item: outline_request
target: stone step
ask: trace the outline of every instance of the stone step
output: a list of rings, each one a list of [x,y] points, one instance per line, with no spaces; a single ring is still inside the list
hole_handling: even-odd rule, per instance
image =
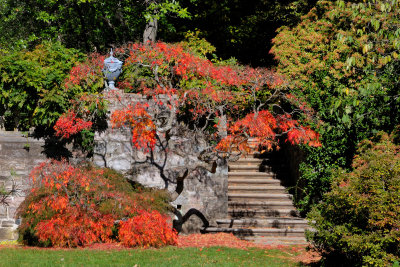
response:
[[[255,236],[267,237],[268,236],[278,237],[282,236],[293,237],[303,237],[304,239],[305,234],[305,230],[303,229],[289,229],[267,228],[246,229],[238,228],[226,228],[212,227],[208,227],[203,231],[210,233],[222,232],[225,233],[232,233],[236,236],[242,237]]]
[[[265,185],[269,184],[274,185],[280,185],[281,183],[281,181],[277,179],[271,178],[265,177],[267,178],[242,178],[238,177],[240,178],[229,178],[228,181],[228,185]]]
[[[257,158],[250,157],[246,157],[244,158],[240,158],[236,161],[232,162],[229,162],[229,165],[254,165],[258,166],[265,162],[267,162],[266,160]]]
[[[280,200],[284,201],[290,199],[293,197],[289,194],[275,193],[277,194],[267,193],[232,193],[228,192],[228,201],[244,201],[242,200],[251,201],[275,201]]]
[[[299,217],[299,213],[292,204],[292,196],[286,192],[286,188],[281,185],[281,181],[277,179],[270,160],[258,158],[254,153],[254,156],[247,156],[229,164],[228,181],[228,214],[231,218],[217,220],[217,227],[210,227],[205,230],[210,233],[223,232],[232,233],[240,238],[262,244],[289,245],[302,245],[307,244],[304,233],[305,229],[310,228],[307,221]]]
[[[241,172],[245,171],[246,172],[250,172],[254,171],[255,172],[260,171],[260,168],[261,166],[257,164],[251,165],[233,165],[229,164],[229,172]]]
[[[292,201],[288,199],[284,200],[270,201],[230,201],[228,202],[228,206],[232,208],[239,208],[252,210],[253,209],[294,209],[294,207]]]
[[[248,229],[257,228],[276,228],[283,229],[288,228],[292,229],[297,228],[305,229],[310,228],[307,220],[300,218],[295,218],[275,217],[277,218],[253,219],[246,218],[240,219],[222,219],[216,220],[217,224],[219,228],[250,228]]]
[[[276,176],[276,174],[272,172],[265,172],[251,171],[253,172],[248,171],[244,172],[240,171],[241,172],[228,172],[228,179],[235,178],[275,178]]]
[[[228,187],[229,193],[282,193],[282,194],[286,193],[286,191],[285,187],[278,185],[272,185],[268,184],[266,185],[249,185],[245,184],[241,185],[235,185],[229,184]]]
[[[253,209],[248,209],[232,208],[228,207],[228,215],[232,218],[259,218],[280,217],[286,217],[288,218],[299,217],[299,212],[295,209],[259,209],[261,210]]]
[[[242,238],[242,239],[253,242],[257,244],[270,245],[283,245],[287,246],[298,245],[307,245],[309,244],[306,239],[305,237],[297,237],[277,236],[264,236],[266,237],[258,236],[247,236]]]
[[[257,172],[266,173],[270,173],[272,172],[272,168],[271,166],[263,165],[229,165],[229,172]]]

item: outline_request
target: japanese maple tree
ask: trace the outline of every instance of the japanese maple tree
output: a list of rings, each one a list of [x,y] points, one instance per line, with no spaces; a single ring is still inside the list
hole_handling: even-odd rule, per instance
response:
[[[196,56],[178,44],[168,44],[159,42],[147,44],[129,44],[116,50],[116,55],[124,60],[124,72],[118,87],[129,92],[139,93],[148,96],[155,103],[156,107],[143,103],[132,105],[128,105],[122,110],[115,111],[111,116],[112,127],[131,127],[133,136],[132,140],[135,147],[147,150],[153,149],[157,142],[157,135],[171,130],[173,124],[177,119],[183,121],[192,131],[202,135],[206,134],[208,140],[216,144],[213,148],[213,152],[249,151],[248,139],[268,149],[278,145],[279,138],[283,135],[287,142],[294,144],[308,144],[312,146],[319,146],[318,134],[310,128],[301,125],[297,119],[301,118],[305,121],[311,118],[311,112],[307,109],[296,106],[295,101],[288,97],[284,80],[271,70],[233,65],[216,64],[204,58]],[[87,79],[91,80],[94,75],[86,75],[78,77],[71,73],[70,83],[77,85],[82,84],[87,84]],[[71,116],[76,121],[70,129],[81,128],[87,126]],[[62,128],[58,127],[57,131],[59,135],[64,135]],[[86,63],[91,65],[93,60]]]
[[[166,212],[166,203],[167,197],[158,191],[148,191],[137,192],[124,177],[108,169],[98,169],[88,166],[75,167],[64,161],[53,161],[45,162],[36,167],[30,175],[32,186],[28,195],[20,207],[18,213],[23,219],[19,228],[20,238],[25,244],[46,246],[67,247],[85,246],[94,243],[103,242],[107,243],[114,242],[121,242],[127,246],[161,246],[171,244],[176,244],[176,233],[172,229],[165,215],[161,214]]]

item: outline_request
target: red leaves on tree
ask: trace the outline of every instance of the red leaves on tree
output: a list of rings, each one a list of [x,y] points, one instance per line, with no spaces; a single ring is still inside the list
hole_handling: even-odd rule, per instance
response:
[[[71,89],[76,86],[90,87],[97,83],[98,79],[103,76],[102,73],[103,64],[105,57],[97,53],[93,53],[88,56],[88,60],[86,62],[78,64],[71,69],[69,76],[65,81],[64,85],[66,89]],[[88,88],[89,90],[92,88]]]
[[[153,149],[156,143],[156,128],[153,122],[151,117],[146,110],[147,105],[137,103],[135,106],[131,105],[124,109],[115,111],[112,115],[111,118],[112,127],[114,128],[129,127],[132,131],[132,142],[135,147],[139,149],[146,151]]]
[[[320,147],[321,145],[320,141],[319,140],[319,134],[314,131],[308,127],[302,127],[300,128],[295,128],[291,130],[287,133],[287,141],[291,143],[292,144],[307,144],[310,146],[316,147]]]
[[[213,142],[218,143],[217,150],[226,151],[232,148],[248,151],[249,147],[247,139],[252,138],[253,142],[269,149],[278,144],[278,136],[286,135],[286,141],[294,144],[305,143],[315,146],[319,145],[318,134],[309,128],[300,126],[299,122],[290,116],[292,107],[305,115],[306,120],[312,120],[311,111],[285,91],[286,83],[284,79],[273,71],[263,68],[254,68],[236,65],[216,64],[204,58],[198,57],[178,44],[170,44],[158,42],[149,44],[130,44],[114,50],[116,55],[124,58],[124,71],[118,84],[121,88],[151,97],[153,101],[151,105],[158,105],[160,110],[167,110],[184,119],[197,130],[210,131],[217,123],[222,116],[230,126],[227,130],[229,135],[220,142],[219,137],[215,135]],[[129,127],[132,131],[132,142],[134,147],[147,151],[152,150],[156,144],[157,128],[161,124],[157,120],[157,107],[151,107],[151,116],[149,109],[141,104],[133,104],[112,113],[111,120],[114,128]],[[77,77],[76,69],[70,73],[72,83],[87,84],[92,78],[91,70],[99,71],[99,55],[90,57],[86,63],[87,67],[81,66],[84,70],[82,76]],[[268,112],[270,105],[280,106],[280,111],[276,113]],[[284,105],[289,106],[288,111],[282,110]]]
[[[92,122],[83,120],[83,119],[77,117],[76,113],[74,111],[70,111],[68,112],[63,114],[57,121],[54,127],[57,136],[60,136],[64,138],[68,138],[73,135],[76,134],[81,131],[86,129],[90,129],[92,126]]]
[[[260,110],[255,105],[263,105],[263,94],[272,95],[270,91],[274,88],[284,87],[285,83],[282,77],[267,69],[236,66],[217,65],[206,59],[198,57],[185,50],[178,44],[154,43],[149,45],[137,44],[131,44],[119,50],[121,52],[129,51],[129,55],[125,62],[125,67],[130,68],[135,65],[139,68],[146,68],[152,72],[147,72],[147,79],[143,79],[136,91],[154,97],[160,95],[176,95],[178,102],[175,106],[187,108],[194,121],[200,121],[205,118],[217,117],[223,114],[233,114],[248,109],[249,104],[253,106],[253,110],[249,110],[247,115],[243,114],[244,118],[236,120],[231,116],[226,117],[231,126],[228,130],[228,136],[218,144],[217,150],[227,151],[233,147],[242,150],[249,150],[248,138],[252,138],[253,142],[270,149],[277,144],[277,137],[286,133],[286,140],[292,144],[307,143],[313,146],[319,146],[318,134],[309,128],[300,126],[299,122],[286,113],[273,114],[264,108]],[[121,83],[128,87],[129,77]],[[304,112],[308,112],[302,105],[300,109]],[[288,97],[286,101],[292,101]]]
[[[254,143],[267,149],[270,150],[277,141],[276,138],[278,135],[287,134],[287,139],[285,140],[293,144],[307,143],[311,146],[320,146],[319,137],[317,133],[309,128],[300,126],[298,121],[291,119],[291,115],[274,116],[267,110],[263,110],[256,114],[252,113],[247,115],[242,119],[234,123],[228,130],[230,134],[217,145],[216,149],[223,151],[227,151],[233,148],[240,150],[249,151],[251,144],[248,143],[248,138],[251,138]]]

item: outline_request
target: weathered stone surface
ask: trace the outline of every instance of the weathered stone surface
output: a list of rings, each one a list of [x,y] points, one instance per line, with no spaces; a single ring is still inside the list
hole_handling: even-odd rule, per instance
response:
[[[12,240],[17,238],[15,219],[16,210],[25,197],[26,191],[28,188],[28,177],[31,170],[38,164],[46,159],[45,155],[42,153],[44,144],[44,141],[25,137],[19,132],[0,131],[0,186],[10,189],[14,185],[16,190],[15,194],[10,197],[8,206],[0,206],[0,240]]]
[[[1,223],[1,227],[16,227],[15,220],[3,220]]]
[[[0,228],[0,240],[16,240],[18,238],[18,234],[16,230],[17,229],[7,227],[5,228]]]

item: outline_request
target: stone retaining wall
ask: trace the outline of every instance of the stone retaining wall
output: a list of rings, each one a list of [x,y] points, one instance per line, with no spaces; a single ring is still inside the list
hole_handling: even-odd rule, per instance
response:
[[[25,137],[19,132],[0,131],[0,188],[4,188],[9,191],[14,185],[15,193],[10,196],[9,201],[9,205],[0,205],[0,240],[13,240],[17,238],[15,230],[17,228],[19,220],[15,216],[16,210],[25,197],[26,190],[28,187],[28,176],[33,167],[47,159],[43,153],[44,141]]]

